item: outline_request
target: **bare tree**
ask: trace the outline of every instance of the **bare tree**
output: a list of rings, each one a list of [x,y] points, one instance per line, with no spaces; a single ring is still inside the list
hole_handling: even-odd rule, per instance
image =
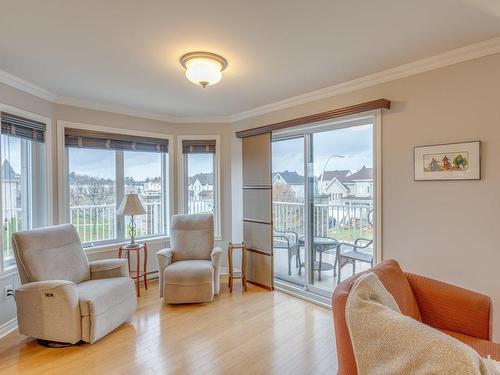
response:
[[[280,202],[296,202],[298,201],[296,195],[294,191],[288,184],[280,183],[277,183],[273,184],[273,201]]]
[[[103,215],[106,207],[94,207],[96,206],[112,204],[114,199],[115,193],[114,183],[111,179],[98,178],[90,176],[83,176],[72,174],[70,177],[71,184],[70,195],[72,205],[87,205],[94,206],[90,212],[90,218],[92,226],[92,232],[97,234],[97,226],[99,217]],[[83,215],[85,216],[85,211],[83,211]]]

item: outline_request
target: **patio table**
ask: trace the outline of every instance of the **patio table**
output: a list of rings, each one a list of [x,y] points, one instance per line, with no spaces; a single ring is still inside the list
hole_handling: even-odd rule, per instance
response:
[[[334,277],[335,275],[335,266],[328,262],[322,261],[322,254],[332,250],[336,250],[339,241],[333,238],[327,237],[317,236],[313,236],[313,249],[315,250],[315,254],[318,253],[319,255],[319,260],[314,260],[313,270],[318,272],[318,280],[321,281],[321,272],[326,271],[334,271]],[[299,236],[299,246],[305,247],[305,240],[304,236]]]

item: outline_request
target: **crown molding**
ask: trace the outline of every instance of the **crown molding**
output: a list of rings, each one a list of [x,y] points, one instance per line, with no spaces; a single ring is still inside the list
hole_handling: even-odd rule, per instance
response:
[[[399,66],[341,83],[279,101],[227,116],[175,116],[153,112],[143,111],[105,103],[71,97],[63,97],[42,88],[4,71],[0,70],[0,82],[53,103],[109,112],[172,123],[230,123],[262,115],[284,109],[358,90],[448,66],[482,57],[500,53],[500,36],[473,44]]]
[[[107,104],[100,102],[70,97],[59,97],[53,102],[59,104],[95,110],[120,114],[142,118],[167,122],[174,123],[227,123],[231,122],[231,116],[175,116],[153,112],[143,111],[116,105]]]
[[[56,100],[57,95],[32,83],[29,82],[9,73],[2,70],[0,70],[0,82],[17,89],[45,100],[52,102]]]
[[[266,105],[232,115],[232,121],[237,121],[250,118],[307,103],[326,98],[331,97],[384,83],[411,76],[459,63],[498,53],[500,53],[500,37],[498,37],[480,42],[409,63],[341,83]]]

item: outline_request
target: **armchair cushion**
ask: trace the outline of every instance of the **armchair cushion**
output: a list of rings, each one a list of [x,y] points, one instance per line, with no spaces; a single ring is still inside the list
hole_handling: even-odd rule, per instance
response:
[[[22,283],[56,279],[61,280],[67,280],[76,283],[89,280],[90,276],[88,261],[80,242],[78,234],[75,227],[70,224],[65,224],[16,233],[12,234],[12,244]]]
[[[165,284],[184,285],[198,285],[208,283],[212,283],[213,277],[213,267],[211,261],[203,260],[188,260],[184,261],[177,261],[165,268],[164,275]]]
[[[214,240],[214,224],[212,215],[204,214],[196,214],[194,215],[173,215],[171,222],[171,235],[170,239],[174,262],[182,260],[209,260],[213,248]]]
[[[123,300],[134,294],[135,290],[132,279],[124,277],[117,277],[108,279],[92,280],[77,284],[77,288],[79,300],[80,311],[82,316],[94,315],[98,315],[106,311],[112,307],[118,304]],[[129,284],[133,287],[129,288]]]
[[[132,316],[136,308],[136,300],[134,284],[133,280],[128,277],[114,277],[87,281],[77,284],[79,303],[82,320],[82,340],[92,343],[110,332]]]
[[[166,303],[180,304],[181,303],[193,303],[208,302],[212,301],[214,294],[214,269],[211,261],[207,260],[186,260],[184,261],[178,261],[171,264],[165,268],[163,277],[164,279],[163,292]]]
[[[127,259],[104,259],[106,260],[101,260],[89,262],[91,277],[92,280],[98,279],[120,277],[129,277],[128,264]]]

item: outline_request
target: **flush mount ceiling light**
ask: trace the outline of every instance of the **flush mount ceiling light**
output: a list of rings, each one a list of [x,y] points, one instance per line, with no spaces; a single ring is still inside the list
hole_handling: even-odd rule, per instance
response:
[[[221,56],[213,53],[205,52],[193,52],[183,55],[180,59],[180,63],[186,70],[186,76],[188,80],[205,88],[207,86],[218,83],[222,77],[222,72],[228,65],[227,60]]]

